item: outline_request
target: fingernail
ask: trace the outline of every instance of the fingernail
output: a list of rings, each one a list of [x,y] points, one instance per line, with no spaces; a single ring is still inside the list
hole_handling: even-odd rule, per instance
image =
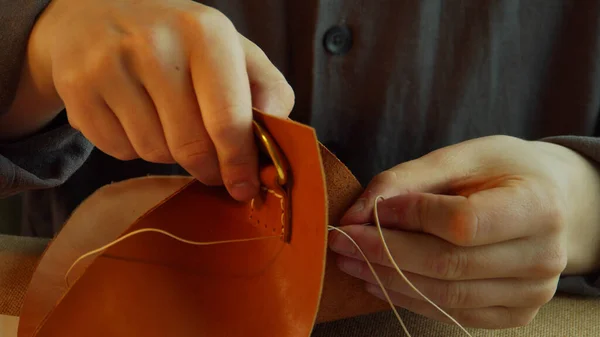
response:
[[[344,236],[344,235],[339,233],[335,233],[333,239],[330,244],[330,249],[335,252],[343,255],[350,256],[354,256],[356,253],[356,248],[349,239]]]
[[[343,258],[338,261],[338,267],[344,272],[352,276],[356,276],[357,277],[361,275],[363,270],[363,266],[361,262],[354,259],[348,258]]]

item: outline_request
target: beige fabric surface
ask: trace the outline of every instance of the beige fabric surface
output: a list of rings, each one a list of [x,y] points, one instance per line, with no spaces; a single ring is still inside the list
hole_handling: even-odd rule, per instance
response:
[[[529,337],[600,337],[600,300],[571,298],[559,296],[544,307],[533,322],[528,326],[516,329],[492,330],[467,329],[473,336],[506,337],[524,336]],[[317,326],[311,337],[399,337],[404,336],[400,325],[391,311],[385,313],[344,320]],[[400,313],[412,337],[462,337],[467,336],[456,327],[430,320],[403,310]]]
[[[600,336],[600,299],[581,298],[558,296],[543,308],[531,324],[523,328],[504,330],[493,330],[489,331],[469,329],[473,336],[513,337],[511,336],[552,337],[572,336],[577,337]],[[34,270],[39,257],[43,253],[48,241],[41,239],[16,237],[0,235],[0,315],[18,316],[27,285]],[[315,328],[312,337],[389,337],[404,336],[398,323],[390,312],[377,314],[320,325]],[[405,311],[401,311],[402,316],[413,337],[438,336],[442,337],[465,336],[455,327],[433,321]]]
[[[48,242],[46,239],[18,237],[4,235],[0,235],[0,315],[7,315],[18,316],[23,299],[29,282],[37,264],[39,258],[43,252]]]

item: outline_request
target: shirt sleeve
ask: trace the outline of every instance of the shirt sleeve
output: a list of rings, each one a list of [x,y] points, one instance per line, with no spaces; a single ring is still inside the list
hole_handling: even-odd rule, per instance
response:
[[[62,184],[80,167],[90,154],[93,147],[80,133],[70,127],[63,112],[43,130],[34,135],[19,141],[7,143],[0,143],[0,199],[26,190],[49,188]],[[46,7],[51,0],[0,0],[0,114],[8,110],[14,99],[23,62],[25,58],[28,40],[33,27],[39,15]]]
[[[558,291],[571,294],[587,296],[600,296],[600,271],[589,275],[575,276],[564,276],[559,279]],[[541,139],[544,141],[554,143],[569,148],[594,161],[600,164],[600,137],[570,136],[559,136]]]
[[[22,140],[10,143],[0,143],[0,199],[24,191],[29,190],[55,187],[62,184],[78,169],[82,166],[93,150],[93,145],[79,132],[75,130],[68,124],[66,116],[63,112],[57,119],[43,130],[32,136]]]
[[[29,36],[36,20],[39,15],[51,0],[0,0],[0,113],[7,111],[14,99],[19,79],[23,61],[25,57]]]

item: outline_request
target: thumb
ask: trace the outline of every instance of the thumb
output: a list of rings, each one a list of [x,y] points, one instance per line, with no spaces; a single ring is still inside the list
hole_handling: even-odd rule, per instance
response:
[[[461,187],[468,178],[472,176],[484,166],[484,159],[476,154],[482,152],[469,141],[437,150],[417,159],[400,164],[379,174],[373,178],[363,193],[340,220],[340,225],[367,223],[372,221],[372,212],[375,200],[379,195],[385,199],[395,196],[416,192],[440,194],[450,194]]]

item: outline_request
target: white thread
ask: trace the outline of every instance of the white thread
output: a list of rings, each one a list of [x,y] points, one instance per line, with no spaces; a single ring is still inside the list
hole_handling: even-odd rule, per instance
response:
[[[414,286],[408,279],[401,270],[392,256],[383,234],[378,214],[377,203],[379,199],[385,200],[382,196],[376,196],[374,203],[374,216],[376,224],[383,246],[390,261],[398,273],[409,286],[423,298],[454,323],[466,334],[471,337],[472,337],[470,333],[457,321],[453,317],[447,313],[432,301]]]
[[[369,261],[365,254],[360,247],[347,233],[340,229],[333,226],[328,226],[328,229],[337,231],[342,234],[352,242],[363,257],[376,280],[385,296],[388,303],[393,311],[395,315],[402,327],[407,336],[412,337],[411,336],[406,327],[395,306],[389,296],[383,284],[380,280],[378,275]]]
[[[86,253],[79,257],[71,266],[65,274],[65,282],[69,288],[68,276],[74,267],[83,259],[107,249],[134,235],[147,232],[155,232],[172,238],[183,243],[199,246],[203,246],[230,243],[247,242],[280,237],[277,235],[252,238],[230,240],[206,242],[200,242],[184,239],[164,230],[153,228],[143,228],[129,233],[99,248]],[[388,247],[383,234],[378,214],[377,203],[380,198],[384,200],[383,196],[376,196],[374,203],[374,210],[373,208],[375,222],[387,256],[397,272],[409,286],[423,298],[458,326],[467,336],[472,337],[470,333],[458,322],[417,289],[406,277],[396,263]],[[328,225],[328,231],[334,230],[342,234],[352,242],[364,259],[385,296],[387,301],[401,325],[403,330],[408,337],[412,337],[409,332],[379,277],[372,265],[358,244],[344,231],[336,227]],[[266,190],[281,199],[282,212],[284,209],[283,196],[271,190]],[[282,215],[282,226],[283,224],[283,213]],[[254,201],[252,200],[252,207]]]
[[[374,203],[374,210],[373,208],[375,223],[380,237],[387,256],[397,272],[408,285],[418,294],[448,318],[464,332],[467,336],[472,337],[472,335],[457,321],[432,301],[414,286],[403,273],[395,261],[385,240],[379,218],[378,213],[377,203],[379,199],[385,199],[381,196],[376,196]],[[347,237],[350,240],[360,253],[367,264],[392,309],[407,336],[411,337],[404,323],[396,309],[387,292],[370,262],[358,244],[346,233],[340,229],[332,226],[328,226],[328,230],[335,230]]]
[[[281,214],[280,220],[281,222],[281,234],[284,235],[285,233],[285,211],[284,196],[274,191],[263,186],[261,186],[261,189],[271,194],[272,194],[280,200]],[[250,203],[251,207],[251,212],[255,211],[254,210],[254,206],[255,198],[253,198]]]
[[[168,236],[183,243],[199,246],[204,246],[220,244],[246,242],[279,237],[278,235],[251,238],[228,240],[205,242],[200,242],[184,239],[164,230],[153,228],[143,228],[129,233],[97,249],[88,252],[80,256],[71,266],[65,274],[65,282],[69,288],[68,276],[74,267],[82,260],[90,256],[103,251],[113,246],[130,237],[141,233],[150,232],[154,232]]]

